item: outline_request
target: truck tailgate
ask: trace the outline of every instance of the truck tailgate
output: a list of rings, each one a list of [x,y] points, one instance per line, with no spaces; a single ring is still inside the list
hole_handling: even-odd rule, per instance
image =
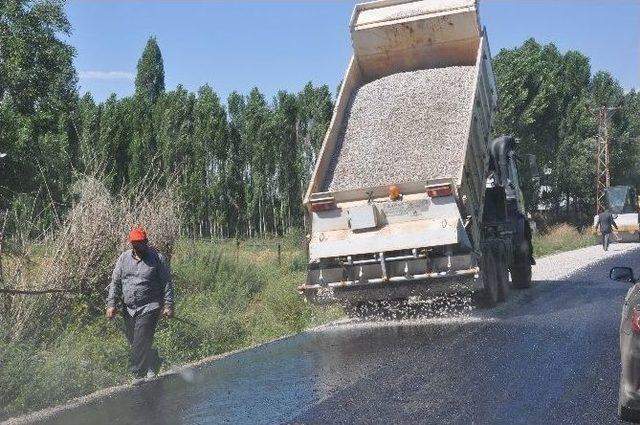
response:
[[[390,223],[381,228],[359,232],[355,232],[349,229],[328,231],[313,234],[309,246],[309,252],[310,260],[332,257],[363,254],[375,252],[383,252],[426,247],[469,243],[466,233],[459,217],[452,216],[435,219],[429,219],[414,221]]]

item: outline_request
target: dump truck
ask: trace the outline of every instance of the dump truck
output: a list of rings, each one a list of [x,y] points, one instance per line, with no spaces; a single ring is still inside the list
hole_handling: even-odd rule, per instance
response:
[[[307,227],[308,279],[298,289],[309,302],[355,304],[364,302],[425,297],[463,291],[477,291],[485,305],[490,307],[506,298],[510,287],[527,288],[531,283],[532,248],[530,227],[526,216],[518,176],[517,140],[508,136],[492,138],[493,120],[498,100],[486,30],[480,24],[476,0],[383,0],[355,5],[350,25],[353,51],[304,200]]]
[[[634,187],[626,185],[618,185],[605,188],[605,205],[613,215],[618,228],[616,231],[616,240],[620,242],[640,242],[640,200]],[[598,217],[597,214],[594,218],[593,229],[598,238],[598,243],[602,243],[602,236],[596,228]]]

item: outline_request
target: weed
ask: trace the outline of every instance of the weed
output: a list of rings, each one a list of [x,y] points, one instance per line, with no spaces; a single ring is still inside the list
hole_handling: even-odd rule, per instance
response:
[[[574,227],[568,224],[565,223],[552,226],[547,232],[539,234],[535,234],[533,239],[534,255],[536,258],[560,252],[572,250],[594,245],[595,241],[594,236],[588,233],[581,233]]]

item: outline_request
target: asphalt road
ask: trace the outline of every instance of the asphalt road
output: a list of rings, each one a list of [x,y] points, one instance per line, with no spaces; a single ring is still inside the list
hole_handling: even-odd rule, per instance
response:
[[[619,370],[618,327],[620,309],[628,285],[606,279],[611,265],[632,265],[640,269],[640,249],[636,248],[556,281],[537,281],[530,290],[513,291],[509,302],[494,310],[465,312],[446,318],[424,318],[417,320],[342,323],[318,329],[230,356],[189,372],[145,384],[71,410],[45,422],[49,424],[271,424],[278,423],[307,424],[398,423],[455,424],[617,424],[616,408]]]

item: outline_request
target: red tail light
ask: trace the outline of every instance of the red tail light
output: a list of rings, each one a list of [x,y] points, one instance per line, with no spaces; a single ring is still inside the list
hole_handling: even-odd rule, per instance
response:
[[[632,330],[634,334],[640,334],[640,311],[639,311],[635,308],[633,308],[631,318],[631,330]]]
[[[435,185],[426,187],[427,193],[429,197],[436,197],[453,196],[453,190],[451,184],[445,184],[443,185]]]
[[[326,211],[336,209],[337,207],[334,201],[332,200],[328,200],[330,201],[322,201],[312,202],[311,205],[311,211],[313,212]]]

